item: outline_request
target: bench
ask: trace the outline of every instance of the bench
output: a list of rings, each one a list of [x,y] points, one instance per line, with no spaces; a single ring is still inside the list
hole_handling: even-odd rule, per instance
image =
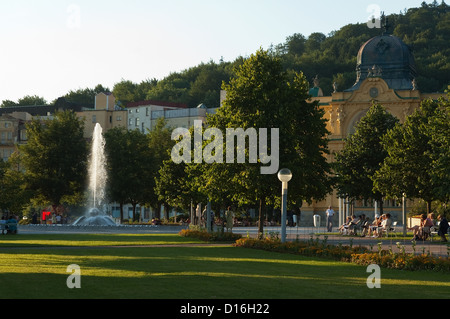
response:
[[[430,235],[430,240],[433,241],[433,237],[438,235],[438,231],[440,222],[438,221],[434,227],[433,225],[430,229],[430,232],[429,237]]]
[[[430,235],[430,240],[433,241],[433,237],[438,235],[439,228],[440,222],[439,220],[434,227],[433,225],[430,229],[430,232],[429,237]],[[449,227],[447,231],[447,232],[450,237],[450,227]],[[449,226],[450,226],[450,222],[449,221]]]
[[[362,226],[364,221],[363,220],[359,220],[356,224],[352,223],[349,226],[348,231],[349,229],[349,234],[352,235],[356,236],[358,232],[358,230],[362,230]]]
[[[7,235],[8,234],[17,234],[17,223],[6,223],[1,225],[5,228],[1,230],[3,235],[5,231]]]
[[[379,237],[383,237],[383,235],[386,235],[386,237],[389,237],[389,234],[394,234],[396,238],[397,236],[396,227],[398,222],[396,221],[394,221],[388,229],[385,229],[381,227],[379,227],[379,231],[381,231],[381,232]]]

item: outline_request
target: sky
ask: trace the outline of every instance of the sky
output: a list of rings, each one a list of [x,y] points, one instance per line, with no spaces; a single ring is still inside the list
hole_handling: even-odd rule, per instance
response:
[[[227,0],[223,1],[209,0],[88,0],[0,0],[0,101],[7,100],[15,101],[27,95],[37,95],[51,102],[72,90],[94,88],[98,83],[113,90],[115,83],[126,80],[138,83],[147,79],[162,79],[171,73],[185,70],[204,62],[224,60],[232,61],[241,56],[249,56],[261,48],[268,49],[271,44],[276,45],[285,42],[286,38],[298,32],[306,37],[315,32],[329,33],[351,23],[367,23],[372,15],[382,11],[387,14],[403,12],[406,8],[419,7],[423,0],[348,0],[344,1],[328,0]]]

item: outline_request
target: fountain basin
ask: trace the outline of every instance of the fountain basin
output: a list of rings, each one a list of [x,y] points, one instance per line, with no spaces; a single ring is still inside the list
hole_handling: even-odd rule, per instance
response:
[[[72,225],[77,226],[116,226],[116,224],[112,218],[108,215],[105,214],[98,209],[96,208],[91,208],[87,216],[82,216],[75,221]]]

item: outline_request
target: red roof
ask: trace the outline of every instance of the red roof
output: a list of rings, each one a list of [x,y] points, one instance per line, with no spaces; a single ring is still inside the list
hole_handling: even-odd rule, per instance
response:
[[[135,102],[131,102],[127,104],[127,107],[133,107],[149,105],[161,106],[170,107],[183,108],[187,108],[187,105],[182,103],[170,102],[161,101],[151,100],[147,100],[145,101]]]

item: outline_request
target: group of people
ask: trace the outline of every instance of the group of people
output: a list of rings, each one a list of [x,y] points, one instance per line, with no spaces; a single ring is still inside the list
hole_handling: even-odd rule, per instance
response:
[[[361,237],[369,236],[370,237],[380,237],[385,232],[389,232],[392,227],[392,222],[391,215],[389,213],[379,216],[377,214],[371,224],[370,218],[363,214],[358,216],[348,216],[346,220],[339,228],[340,233],[346,235],[356,235],[358,229],[361,229]]]
[[[41,221],[42,224],[60,224],[64,223],[63,217],[61,213],[48,211],[44,211],[42,214]],[[34,221],[37,216],[33,215],[33,223],[37,223]]]
[[[16,217],[13,215],[12,215],[8,217],[4,215],[3,215],[0,221],[0,228],[2,235],[5,234],[16,234],[17,232],[17,226],[18,222]]]
[[[233,226],[235,222],[235,215],[231,208],[231,206],[229,206],[225,212],[225,215],[223,220],[221,219],[220,221],[222,225],[226,229],[227,233],[228,231],[232,231]],[[202,213],[201,220],[202,225],[207,226],[207,209],[206,206]],[[210,220],[211,224],[211,229],[213,229],[215,222],[215,213],[211,210],[210,212],[211,216]]]
[[[446,236],[449,226],[448,222],[444,215],[439,215],[437,219],[438,219],[439,223],[439,227],[437,227],[436,221],[434,217],[434,212],[427,215],[422,213],[421,217],[420,224],[407,229],[413,231],[413,240],[426,240],[431,233],[432,228],[437,228],[438,234],[443,242],[447,242]]]

